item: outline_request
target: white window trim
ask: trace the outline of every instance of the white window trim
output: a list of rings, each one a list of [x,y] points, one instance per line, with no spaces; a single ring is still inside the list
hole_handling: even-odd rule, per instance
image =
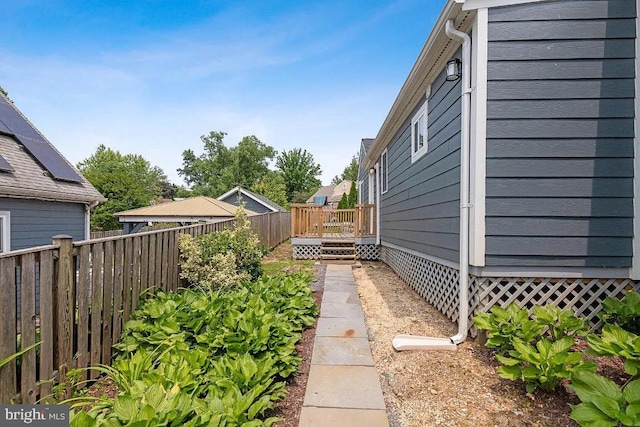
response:
[[[389,169],[388,162],[389,164],[388,153],[388,149],[385,149],[382,153],[380,158],[381,172],[380,170],[381,184],[381,194],[387,193],[389,189],[388,183],[389,179],[388,173]]]
[[[0,222],[3,223],[1,228],[2,232],[0,236],[0,239],[2,239],[2,249],[0,252],[9,252],[11,249],[11,234],[10,215],[10,211],[0,211]]]
[[[363,180],[359,180],[357,183],[357,196],[358,204],[362,204],[362,192]]]
[[[423,104],[413,117],[411,123],[411,135],[410,139],[411,149],[411,161],[414,163],[428,152],[428,143],[429,139],[428,134],[428,101],[431,94],[431,85],[429,85],[426,90],[426,98]],[[415,125],[421,117],[423,117],[424,127],[424,145],[416,151],[414,142],[415,136],[414,131]]]

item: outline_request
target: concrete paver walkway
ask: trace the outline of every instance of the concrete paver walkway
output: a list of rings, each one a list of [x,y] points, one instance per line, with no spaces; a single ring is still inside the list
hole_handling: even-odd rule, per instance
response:
[[[323,296],[314,345],[310,371],[299,426],[304,427],[388,427],[389,423],[381,388],[370,350],[364,318],[352,271],[350,265],[337,265],[329,264],[326,271]]]

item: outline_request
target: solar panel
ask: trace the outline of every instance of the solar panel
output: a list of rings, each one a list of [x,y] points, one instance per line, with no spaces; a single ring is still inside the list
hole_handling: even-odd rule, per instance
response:
[[[0,157],[0,172],[10,172],[14,171],[14,170],[8,162],[8,161],[1,156]]]
[[[36,139],[42,139],[42,137],[24,117],[17,112],[14,106],[10,104],[2,97],[0,97],[0,119],[6,128],[8,128],[10,132],[16,135],[21,135]]]
[[[83,180],[78,174],[60,155],[14,107],[5,98],[0,96],[0,131],[6,130],[11,133],[24,145],[26,149],[51,175],[54,179],[79,183]]]
[[[82,179],[75,171],[53,148],[47,141],[35,140],[21,135],[17,135],[18,139],[38,162],[42,164],[55,179],[80,183]]]

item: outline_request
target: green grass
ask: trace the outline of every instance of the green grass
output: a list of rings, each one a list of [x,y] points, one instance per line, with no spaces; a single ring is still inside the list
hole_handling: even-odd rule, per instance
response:
[[[307,261],[285,260],[283,261],[279,261],[263,263],[263,274],[269,277],[272,277],[276,275],[285,271],[289,273],[303,272],[314,273],[314,261],[309,260]]]

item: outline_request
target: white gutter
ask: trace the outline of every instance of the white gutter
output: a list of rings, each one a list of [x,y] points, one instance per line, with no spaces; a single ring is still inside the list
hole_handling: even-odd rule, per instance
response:
[[[85,205],[85,235],[84,240],[89,239],[91,234],[90,231],[90,219],[91,211],[101,202],[97,200],[89,204]]]
[[[381,234],[380,226],[381,222],[380,215],[380,207],[381,203],[380,198],[381,193],[380,190],[380,181],[381,183],[380,174],[380,164],[378,161],[375,165],[376,183],[376,225],[377,229],[376,236],[376,245],[380,246],[381,242],[381,237],[380,232]]]
[[[470,148],[470,99],[472,90],[470,77],[471,65],[471,59],[470,52],[471,40],[467,33],[456,30],[453,24],[453,20],[449,19],[446,23],[445,30],[447,37],[462,42],[462,77],[461,128],[461,162],[460,219],[459,282],[459,298],[458,333],[450,338],[436,338],[407,335],[399,335],[393,338],[392,342],[393,346],[397,351],[408,350],[448,350],[455,351],[458,344],[464,342],[467,336],[468,328],[469,301],[469,230],[470,190],[469,176],[470,162],[469,156]]]

